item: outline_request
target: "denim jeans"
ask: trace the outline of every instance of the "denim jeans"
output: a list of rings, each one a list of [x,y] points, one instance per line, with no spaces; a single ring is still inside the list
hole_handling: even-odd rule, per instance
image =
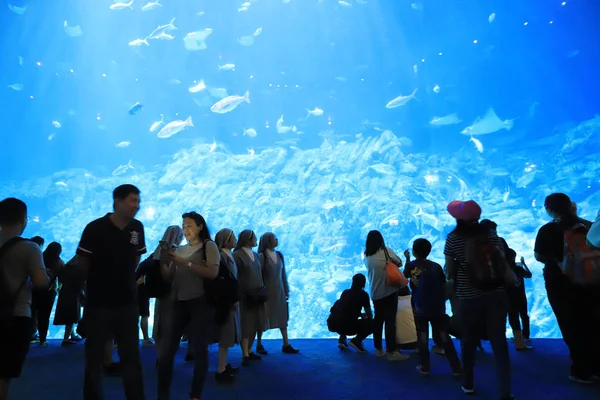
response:
[[[85,357],[84,400],[104,400],[104,395],[102,385],[102,365],[106,343],[114,337],[118,343],[118,351],[126,400],[145,400],[144,391],[142,369],[140,358],[139,346],[138,305],[133,305],[115,308],[86,308],[84,312],[87,334],[85,345]]]
[[[202,297],[184,301],[173,301],[167,316],[161,314],[161,318],[166,318],[167,326],[158,348],[158,400],[169,400],[174,366],[174,359],[177,352],[182,335],[187,332],[189,345],[193,345],[194,367],[189,398],[201,398],[209,366],[208,346],[212,334],[214,309],[206,303],[206,299]]]
[[[464,377],[463,386],[470,389],[474,388],[474,371],[476,350],[484,328],[491,345],[495,359],[500,398],[509,398],[511,394],[511,370],[510,359],[506,334],[506,325],[508,310],[508,298],[505,291],[494,291],[472,299],[458,299],[459,313],[462,329],[463,338],[461,343]]]

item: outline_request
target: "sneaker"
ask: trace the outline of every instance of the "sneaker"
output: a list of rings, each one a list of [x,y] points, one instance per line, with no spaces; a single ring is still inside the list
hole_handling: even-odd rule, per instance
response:
[[[445,356],[445,351],[442,347],[435,345],[432,348],[432,352],[439,355]]]
[[[268,355],[268,353],[262,344],[261,345],[257,345],[256,350],[257,353],[263,355]]]
[[[430,371],[426,370],[420,365],[415,369],[423,376],[428,376],[430,375]]]
[[[352,339],[350,342],[350,347],[352,347],[352,348],[360,353],[366,353],[367,351],[364,347],[362,343],[356,340]]]
[[[376,349],[376,357],[382,357],[387,355],[387,352],[385,350],[381,349]]]
[[[393,351],[393,352],[387,354],[387,357],[389,361],[401,361],[409,359],[410,357],[409,355],[401,353],[397,351]]]
[[[225,368],[227,369],[225,370],[234,375],[235,375],[239,373],[239,368],[232,367],[231,364],[227,364]]]
[[[74,334],[75,335],[71,335],[70,340],[74,341],[75,342],[79,342],[83,340],[83,339],[80,335]]]
[[[592,382],[590,378],[590,377],[579,376],[574,374],[570,374],[569,377],[572,381],[582,384],[591,384]]]
[[[475,394],[475,390],[472,388],[467,388],[463,386],[461,388],[464,394],[469,395],[471,395]]]
[[[44,340],[45,341],[40,341],[39,346],[40,348],[44,348],[48,347],[48,342]]]
[[[226,370],[220,373],[215,371],[215,381],[220,384],[230,384],[234,382],[235,380],[235,376],[226,369],[224,369]]]
[[[339,341],[337,347],[338,345],[338,348],[342,350],[350,348],[349,347],[349,346],[347,342],[345,341]]]
[[[72,340],[63,340],[61,344],[61,346],[65,347],[68,346],[76,344],[76,342]]]
[[[253,352],[250,352],[248,357],[247,358],[252,361],[257,361],[262,360],[262,357]]]
[[[155,345],[155,343],[153,339],[149,338],[150,339],[146,339],[142,340],[142,347],[154,347]]]
[[[288,344],[287,346],[283,346],[282,348],[282,352],[286,354],[298,354],[299,352],[299,350],[294,348],[293,346]]]

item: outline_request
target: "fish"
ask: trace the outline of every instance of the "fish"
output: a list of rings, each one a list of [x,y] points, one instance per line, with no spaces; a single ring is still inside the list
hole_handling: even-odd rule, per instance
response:
[[[457,124],[463,121],[458,117],[456,113],[452,113],[445,116],[441,117],[434,116],[432,120],[429,123],[434,126],[444,126]]]
[[[399,96],[396,98],[387,103],[386,108],[390,108],[389,109],[398,107],[406,105],[411,99],[415,98],[415,95],[418,89],[414,89],[414,90],[411,95],[403,96]]]
[[[495,19],[496,15],[495,13],[491,13],[488,18],[489,23],[492,23]]]
[[[140,47],[138,46],[144,45],[149,46],[149,44],[146,39],[136,39],[128,43],[129,46]]]
[[[344,7],[351,7],[352,5],[352,4],[347,2],[343,0],[339,0],[338,3],[339,4]]]
[[[23,66],[24,62],[24,60],[22,56],[19,56],[18,61],[19,59],[19,65],[22,66]]]
[[[52,121],[52,125],[56,128],[58,129],[61,128],[61,124],[57,121]]]
[[[155,39],[159,36],[165,33],[174,30],[178,30],[176,29],[178,28],[173,25],[176,19],[177,18],[174,18],[167,24],[159,26],[145,38],[148,39]]]
[[[310,117],[311,115],[316,117],[321,116],[322,116],[324,111],[322,109],[316,108],[312,110],[307,109],[307,111],[308,113],[306,118]]]
[[[217,67],[220,72],[221,70],[226,71],[234,70],[235,68],[235,64],[229,63],[222,65]]]
[[[62,181],[59,181],[55,182],[56,187],[57,186],[65,187],[69,186],[64,182]]]
[[[250,36],[245,36],[237,39],[238,43],[239,43],[244,46],[251,46],[254,42],[254,36],[252,35],[248,35]]]
[[[418,65],[416,64],[414,65],[413,66],[413,70],[416,75],[418,72]]]
[[[476,148],[479,153],[483,153],[484,152],[484,148],[482,142],[477,139],[473,137],[472,137],[468,140],[472,142],[473,142]]]
[[[127,141],[123,141],[117,144],[116,145],[117,148],[123,148],[128,147],[131,143]]]
[[[186,49],[190,51],[195,51],[208,49],[206,44],[205,41],[212,33],[212,29],[207,28],[201,31],[197,31],[188,33],[184,39],[184,44]]]
[[[26,5],[22,7],[18,7],[11,4],[8,4],[8,8],[14,13],[20,15],[24,15],[27,10],[27,5]]]
[[[222,99],[228,96],[227,90],[223,88],[208,88],[208,90],[211,96],[215,98]]]
[[[155,36],[154,39],[159,40],[173,40],[175,37],[172,35],[165,32],[161,32],[161,33]]]
[[[50,141],[55,137],[55,133],[53,133],[48,136],[48,140]]]
[[[367,168],[371,169],[376,172],[385,175],[393,175],[396,173],[395,169],[391,165],[382,163],[372,165]]]
[[[157,137],[160,138],[168,138],[176,134],[189,127],[194,127],[191,115],[185,121],[179,120],[173,121],[166,125],[158,132]]]
[[[202,80],[194,86],[191,87],[187,90],[191,93],[197,93],[202,91],[206,89],[206,86],[204,81]]]
[[[82,35],[83,33],[81,27],[78,25],[73,26],[69,26],[67,20],[65,20],[63,24],[65,33],[69,36],[73,37],[77,37]]]
[[[262,33],[263,28],[262,27],[258,27],[260,28],[257,28],[253,34],[253,36],[257,37],[258,36]]]
[[[322,205],[321,208],[325,210],[330,210],[334,208],[343,206],[345,204],[344,201],[329,201],[331,202],[327,202]]]
[[[142,10],[143,12],[152,10],[158,7],[162,7],[162,4],[159,3],[159,0],[157,0],[153,2],[151,1],[146,4],[142,7]]]
[[[471,126],[467,127],[460,133],[464,135],[474,136],[483,135],[493,133],[503,129],[510,131],[513,126],[514,120],[506,120],[504,121],[500,120],[493,109],[494,108],[489,108],[486,112],[483,118],[478,117]]]
[[[130,169],[135,169],[133,165],[132,164],[132,160],[131,160],[125,165],[121,165],[114,170],[112,174],[114,176],[116,176],[121,175],[125,173]]]
[[[108,7],[112,10],[121,10],[127,8],[133,10],[133,8],[134,0],[132,0],[128,3],[121,2],[115,3],[114,3]]]
[[[283,115],[281,115],[276,124],[276,127],[277,133],[281,134],[285,134],[289,132],[290,131],[297,132],[297,130],[296,126],[284,126],[284,122]]]
[[[139,102],[137,102],[129,109],[128,114],[134,116],[132,115],[137,115],[141,113],[143,109],[143,105]]]
[[[438,94],[440,91],[440,86],[436,84],[433,89],[434,93]]]
[[[20,91],[24,89],[24,85],[19,83],[15,83],[7,86],[15,91]]]
[[[161,115],[161,120],[159,121],[154,122],[151,126],[149,130],[150,132],[154,132],[160,125],[164,124],[164,117],[165,116]]]
[[[239,9],[238,7],[238,12],[244,12],[248,11],[248,7],[240,7]]]
[[[215,139],[213,137],[213,143],[212,143],[210,148],[209,151],[210,153],[214,152],[217,148],[217,144]]]
[[[257,135],[257,133],[255,129],[251,128],[247,129],[244,129],[244,131],[243,136],[256,137]]]
[[[212,112],[222,114],[227,113],[232,111],[239,105],[243,102],[250,103],[249,92],[248,90],[243,96],[235,95],[229,96],[219,101],[212,106],[211,109]]]

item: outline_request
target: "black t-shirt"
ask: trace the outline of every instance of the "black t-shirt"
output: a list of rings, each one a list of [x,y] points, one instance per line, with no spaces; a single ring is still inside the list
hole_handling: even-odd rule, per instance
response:
[[[104,307],[108,308],[125,306],[135,304],[137,300],[136,271],[139,256],[146,252],[144,228],[141,222],[133,219],[123,231],[114,225],[107,215],[88,224],[84,230],[76,254],[90,259],[90,268],[88,272],[86,294],[86,307]]]
[[[359,318],[363,309],[367,309],[370,308],[370,300],[369,296],[366,291],[359,289],[345,289],[340,298],[340,308],[345,318],[349,320],[354,320]]]

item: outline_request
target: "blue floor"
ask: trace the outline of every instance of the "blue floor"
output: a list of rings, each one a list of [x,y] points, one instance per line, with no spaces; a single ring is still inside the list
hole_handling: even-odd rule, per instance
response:
[[[210,353],[211,370],[203,399],[294,400],[374,399],[383,400],[443,399],[448,400],[465,398],[460,389],[460,382],[453,378],[444,357],[432,354],[432,375],[424,379],[416,372],[417,358],[414,353],[408,361],[394,362],[376,358],[372,350],[368,354],[358,354],[350,350],[342,351],[337,349],[335,340],[295,340],[292,344],[302,350],[298,355],[281,354],[281,341],[265,341],[265,346],[270,353],[261,360],[242,370],[235,385],[219,386],[214,381],[217,348],[212,345]],[[527,353],[517,353],[511,350],[514,393],[517,399],[537,400],[568,399],[600,399],[600,382],[584,387],[570,381],[567,377],[569,369],[568,354],[562,340],[538,340],[534,342],[535,350]],[[52,341],[49,347],[44,349],[32,345],[21,379],[13,381],[9,398],[13,400],[38,399],[51,400],[82,399],[82,392],[84,348],[82,344],[66,348],[60,347],[60,342]],[[484,342],[485,352],[479,352],[476,371],[476,398],[497,400],[493,358],[488,344]],[[185,350],[181,349],[176,362],[172,400],[187,400],[192,366],[182,361]],[[147,400],[156,399],[155,352],[154,348],[143,348],[142,352]],[[106,400],[124,399],[120,378],[104,378]],[[240,349],[234,349],[229,356],[235,366],[239,365]],[[366,341],[367,349],[372,349],[372,342]]]

